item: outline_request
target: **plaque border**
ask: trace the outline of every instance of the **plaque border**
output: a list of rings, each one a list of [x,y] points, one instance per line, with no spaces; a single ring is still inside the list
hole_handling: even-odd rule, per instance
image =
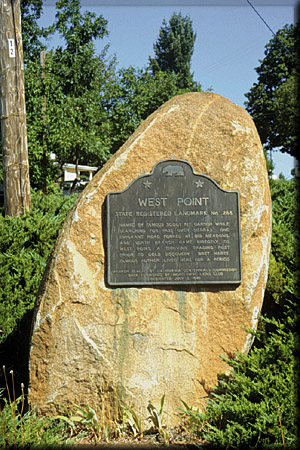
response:
[[[236,285],[241,284],[243,278],[242,275],[242,254],[240,208],[240,196],[238,191],[236,190],[231,191],[223,189],[217,182],[208,175],[196,173],[191,163],[183,159],[171,158],[173,159],[164,159],[155,163],[150,173],[141,175],[136,178],[124,189],[120,191],[112,192],[107,193],[106,200],[106,212],[107,242],[106,255],[107,281],[108,285],[113,287],[132,286],[163,286],[170,285],[168,286],[177,285],[199,285],[203,286],[208,285]],[[208,281],[142,281],[135,282],[133,281],[115,282],[110,280],[111,269],[110,252],[111,245],[110,228],[110,195],[121,194],[127,191],[137,180],[149,177],[153,175],[158,165],[165,162],[169,164],[178,162],[187,164],[191,169],[193,175],[206,178],[215,184],[218,189],[226,193],[232,193],[237,195],[237,211],[238,215],[237,219],[238,243],[239,248],[238,251],[239,260],[238,267],[240,276],[238,280],[218,281],[214,280]]]

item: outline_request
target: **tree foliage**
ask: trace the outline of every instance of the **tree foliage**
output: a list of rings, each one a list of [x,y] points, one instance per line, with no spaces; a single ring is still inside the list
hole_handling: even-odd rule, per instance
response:
[[[97,16],[93,13],[88,12],[81,14],[80,9],[80,2],[76,0],[68,1],[62,0],[56,3],[58,10],[56,16],[55,28],[64,40],[65,44],[46,54],[44,68],[40,67],[38,62],[34,60],[27,66],[25,75],[26,79],[28,142],[32,186],[41,187],[45,180],[52,181],[54,176],[54,168],[50,158],[50,152],[55,153],[59,167],[68,162],[91,164],[99,166],[108,159],[109,151],[101,146],[102,124],[105,119],[103,112],[100,108],[100,97],[103,86],[107,81],[113,68],[113,62],[106,59],[107,48],[97,55],[94,46],[94,39],[101,38],[107,34],[106,26],[107,22],[102,16]]]
[[[284,28],[280,29],[265,47],[265,56],[263,60],[260,60],[260,66],[255,69],[258,75],[258,80],[246,95],[247,99],[246,108],[253,118],[256,125],[262,141],[267,150],[273,150],[277,148],[296,157],[298,135],[299,111],[297,100],[298,96],[297,89],[298,85],[299,57],[299,26],[287,25]]]
[[[174,96],[191,90],[198,91],[201,89],[196,86],[191,89],[179,89],[178,84],[179,76],[171,72],[158,71],[153,75],[149,68],[143,69],[138,69],[133,67],[129,67],[118,72],[107,86],[101,101],[103,109],[107,112],[106,132],[108,137],[107,141],[112,154],[119,149],[121,145],[125,142],[141,123],[144,120],[164,103]]]
[[[95,13],[87,12],[82,14],[79,0],[61,0],[56,3],[57,10],[55,28],[58,32],[65,42],[65,48],[61,47],[57,48],[54,54],[54,59],[57,63],[55,67],[55,73],[59,78],[65,94],[72,94],[76,96],[80,96],[91,88],[94,82],[95,74],[95,63],[99,62],[94,55],[95,51],[93,43],[94,39],[101,39],[108,34],[107,29],[107,22],[102,15],[97,17]]]
[[[190,91],[201,91],[201,87],[192,81],[190,65],[195,37],[190,19],[174,14],[170,20],[169,47],[173,48],[173,53],[168,55],[170,65],[154,68],[137,69],[132,67],[116,70],[116,59],[108,57],[108,46],[96,55],[94,44],[95,39],[101,39],[107,35],[107,21],[102,17],[89,12],[81,12],[79,0],[59,0],[57,4],[56,20],[53,27],[63,40],[63,45],[46,53],[44,67],[40,67],[39,60],[35,59],[27,63],[25,72],[26,86],[28,138],[31,182],[33,186],[41,188],[57,178],[62,165],[67,162],[90,164],[100,167],[129,137],[146,117],[174,95]],[[50,157],[51,152],[56,154],[58,165],[54,167]],[[165,54],[171,49],[165,48]],[[163,60],[163,54],[158,58]]]
[[[53,31],[53,27],[42,28],[38,25],[38,21],[42,14],[43,4],[43,0],[21,0],[21,12],[22,34],[22,38],[24,59],[25,65],[29,61],[39,58],[40,51],[45,48],[44,44],[42,43],[42,39],[48,36]]]
[[[168,24],[164,18],[163,24],[159,32],[159,36],[154,46],[155,58],[149,58],[150,66],[154,75],[159,71],[161,71],[173,73],[177,75],[177,84],[179,88],[184,89],[193,87],[195,83],[193,81],[193,75],[191,72],[191,59],[193,54],[196,35],[193,30],[192,26],[192,22],[188,16],[183,17],[181,13],[173,13]]]

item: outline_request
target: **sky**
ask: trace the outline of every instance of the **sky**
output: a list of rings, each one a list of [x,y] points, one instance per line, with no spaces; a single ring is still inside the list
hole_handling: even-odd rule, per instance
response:
[[[210,89],[244,108],[245,95],[257,80],[255,68],[259,66],[259,60],[263,59],[265,46],[273,36],[269,28],[275,33],[285,25],[294,23],[296,0],[250,0],[257,12],[245,0],[128,0],[81,0],[82,11],[88,10],[102,15],[108,22],[109,37],[96,42],[96,49],[100,52],[106,44],[110,44],[109,55],[116,55],[119,69],[131,66],[142,68],[147,66],[149,56],[154,56],[153,46],[156,41],[164,18],[168,22],[174,12],[180,12],[191,19],[194,31],[198,35],[195,42],[191,69],[194,74],[194,80],[200,83],[204,91]],[[278,176],[280,172],[287,178],[291,178],[291,170],[294,166],[293,158],[280,152],[273,152],[273,159],[275,166],[274,174]],[[55,0],[46,0],[41,25],[48,25],[53,22],[55,14]],[[58,41],[54,38],[50,44],[56,46]]]

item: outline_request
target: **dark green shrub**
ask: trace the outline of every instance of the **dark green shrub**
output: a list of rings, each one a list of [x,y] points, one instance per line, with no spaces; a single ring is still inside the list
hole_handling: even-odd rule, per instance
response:
[[[299,277],[299,259],[298,255],[299,245],[298,207],[299,203],[299,197],[298,184],[296,179],[288,180],[281,179],[270,181],[272,200],[273,223],[272,224],[272,243],[268,279],[266,295],[282,306],[288,298],[299,298],[299,293],[297,288]]]
[[[211,395],[204,417],[206,423],[201,434],[212,443],[226,447],[228,445],[232,448],[283,448],[283,439],[287,448],[296,448],[297,424],[297,366],[295,354],[298,345],[296,336],[297,324],[296,305],[291,303],[285,307],[285,316],[281,320],[261,318],[273,329],[267,333],[263,331],[258,331],[256,336],[262,346],[253,348],[249,355],[238,354],[236,360],[227,360],[228,365],[233,369],[229,376],[220,375],[218,386]]]
[[[291,448],[297,448],[297,422],[299,418],[297,409],[298,364],[296,356],[300,346],[297,334],[299,327],[299,297],[297,265],[299,238],[297,223],[297,180],[271,180],[271,190],[273,205],[273,226],[272,243],[268,282],[264,302],[264,314],[260,319],[255,344],[248,355],[238,353],[234,359],[225,359],[232,370],[230,375],[219,375],[218,386],[210,393],[208,405],[205,413],[194,412],[191,408],[186,408],[185,414],[190,420],[191,427],[197,430],[197,434],[219,448]]]
[[[58,189],[52,188],[50,193],[45,195],[40,192],[32,191],[32,209],[23,217],[12,218],[0,216],[0,327],[2,331],[0,337],[1,344],[15,328],[27,311],[32,309],[39,286],[49,257],[65,218],[74,203],[75,197],[62,196]]]

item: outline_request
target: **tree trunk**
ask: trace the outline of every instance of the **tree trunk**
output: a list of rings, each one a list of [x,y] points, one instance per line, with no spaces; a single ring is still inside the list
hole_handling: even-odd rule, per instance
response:
[[[26,210],[30,210],[30,189],[26,121],[23,54],[21,30],[21,23],[20,0],[0,0],[0,64],[1,86],[1,97],[0,108],[3,161],[4,188],[5,202],[5,214],[11,216],[16,216],[24,214]]]

